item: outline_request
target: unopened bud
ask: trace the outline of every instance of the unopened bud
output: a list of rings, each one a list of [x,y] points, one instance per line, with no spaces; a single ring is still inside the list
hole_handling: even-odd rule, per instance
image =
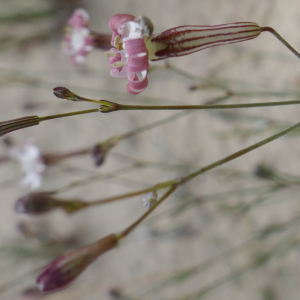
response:
[[[104,162],[107,151],[107,149],[100,144],[98,144],[94,146],[92,150],[92,156],[94,161],[94,165],[97,166],[99,166],[103,164]]]
[[[0,136],[2,136],[10,132],[21,129],[37,125],[39,125],[40,119],[38,116],[27,116],[29,117],[25,117],[11,120],[0,122]]]
[[[15,209],[17,213],[26,214],[36,215],[46,213],[50,211],[56,207],[56,200],[52,197],[52,193],[48,192],[34,192],[18,199],[15,205]]]
[[[17,200],[15,207],[16,212],[25,214],[36,215],[43,214],[49,212],[54,209],[59,208],[63,209],[68,213],[73,213],[85,208],[88,204],[86,202],[78,200],[71,200],[67,201],[58,199],[53,197],[53,192],[33,192]]]
[[[117,145],[122,139],[122,137],[118,136],[114,136],[106,141],[95,145],[92,150],[92,158],[93,156],[95,166],[99,166],[103,164],[105,160],[106,156],[111,148]]]
[[[119,238],[116,234],[112,234],[91,245],[68,253],[59,257],[50,263],[37,279],[37,283],[39,288],[43,293],[54,292],[62,289],[66,287],[70,284],[93,262],[101,255],[110,250],[118,245]]]
[[[68,100],[73,101],[81,101],[80,97],[79,96],[68,89],[64,87],[57,87],[53,89],[53,93],[55,96],[59,98]]]

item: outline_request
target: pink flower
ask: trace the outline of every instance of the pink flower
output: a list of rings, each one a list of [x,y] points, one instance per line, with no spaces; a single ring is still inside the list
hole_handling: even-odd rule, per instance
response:
[[[80,8],[81,9],[76,9],[71,17],[68,21],[66,29],[66,33],[64,37],[63,48],[62,46],[63,53],[69,56],[70,62],[75,65],[82,64],[90,51],[94,48],[96,48],[104,50],[108,50],[110,47],[110,36],[106,34],[102,34],[90,31],[89,16],[85,10]]]
[[[66,30],[66,34],[64,38],[63,49],[63,53],[69,56],[70,62],[75,65],[81,64],[85,59],[87,55],[93,48],[93,40],[90,34],[89,23],[89,16],[87,12],[83,9],[77,9],[73,14],[69,20],[67,24]]]
[[[106,54],[109,56],[111,68],[110,74],[116,78],[128,78],[127,91],[131,94],[138,94],[145,90],[148,84],[147,71],[149,64],[148,51],[144,39],[143,29],[133,16],[129,15],[116,15],[110,19],[109,25],[113,31],[111,44],[117,48],[113,48]]]
[[[153,61],[165,59],[171,57],[176,57],[186,55],[211,47],[240,42],[255,38],[261,33],[261,29],[256,23],[248,22],[242,22],[210,26],[180,26],[165,31],[158,35],[152,35],[153,28],[153,24],[148,18],[141,16],[137,18],[131,15],[125,15],[119,14],[112,17],[109,22],[109,26],[113,31],[111,43],[115,48],[110,49],[106,54],[110,59],[111,71],[111,75],[117,78],[121,78],[128,77],[127,91],[132,94],[137,94],[143,91],[148,86],[147,71],[149,64],[149,60]]]

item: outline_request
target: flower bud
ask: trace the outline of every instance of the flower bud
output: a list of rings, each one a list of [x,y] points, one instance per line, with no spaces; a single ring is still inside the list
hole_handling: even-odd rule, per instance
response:
[[[64,87],[57,87],[53,89],[53,94],[58,98],[64,99],[72,101],[81,101],[81,99],[79,99],[78,95],[77,95],[68,89]]]
[[[98,144],[94,146],[92,150],[92,156],[94,161],[94,165],[97,166],[99,166],[103,164],[104,163],[105,157],[107,153],[107,149],[100,144]]]
[[[119,240],[117,235],[112,234],[91,245],[68,253],[59,257],[50,263],[43,272],[39,275],[37,279],[37,283],[39,288],[43,293],[54,292],[64,288],[70,284],[93,262],[101,255],[108,251],[117,246]]]
[[[78,200],[62,200],[52,197],[53,193],[51,192],[33,192],[17,200],[15,207],[16,212],[21,213],[33,215],[37,215],[46,213],[56,208],[60,208],[64,210],[68,213],[73,213],[79,210],[83,209],[89,205],[86,202]]]
[[[56,201],[51,195],[53,194],[50,192],[34,192],[18,199],[15,205],[15,209],[17,213],[36,215],[45,213],[50,211],[56,207]]]

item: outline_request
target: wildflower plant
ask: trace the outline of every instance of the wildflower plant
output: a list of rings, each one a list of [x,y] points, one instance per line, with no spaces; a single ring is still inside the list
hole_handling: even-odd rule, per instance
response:
[[[127,14],[117,14],[110,19],[109,24],[112,34],[100,34],[90,30],[88,11],[77,9],[69,19],[63,43],[63,53],[67,55],[72,64],[79,65],[84,62],[89,52],[95,49],[110,50],[103,53],[109,58],[110,74],[117,78],[128,78],[127,92],[131,95],[141,94],[148,85],[148,75],[151,61],[179,59],[186,55],[202,55],[194,53],[209,48],[243,42],[259,37],[263,32],[270,32],[277,38],[294,54],[300,59],[300,54],[271,27],[262,27],[252,22],[240,22],[217,25],[190,25],[174,27],[157,34],[151,20],[145,16],[135,16]],[[128,192],[105,197],[100,196],[96,199],[90,200],[88,193],[84,199],[78,199],[76,194],[66,197],[60,194],[73,188],[98,180],[106,174],[96,174],[52,190],[41,190],[28,193],[16,200],[15,211],[20,214],[39,215],[50,213],[54,210],[61,210],[69,214],[79,214],[92,208],[110,203],[138,197],[146,209],[137,217],[115,233],[108,235],[89,245],[64,253],[46,266],[37,277],[36,283],[42,293],[56,292],[69,286],[93,263],[101,256],[119,245],[162,204],[166,200],[181,190],[186,190],[189,182],[199,180],[200,176],[224,165],[299,129],[300,122],[293,124],[289,123],[275,127],[277,131],[230,154],[226,154],[211,163],[193,164],[190,169],[177,167],[175,176],[170,176],[161,181],[153,182]],[[61,86],[53,87],[53,95],[61,101],[68,100],[72,106],[90,105],[90,109],[78,110],[71,112],[41,116],[34,115],[0,122],[0,135],[5,135],[15,131],[38,126],[45,121],[53,122],[53,120],[93,113],[97,113],[100,120],[102,113],[113,113],[120,114],[130,111],[171,111],[175,110],[184,111],[160,120],[142,126],[136,129],[112,136],[103,141],[97,141],[93,144],[67,152],[44,152],[31,143],[23,152],[15,148],[11,151],[10,159],[19,160],[23,167],[26,183],[33,189],[40,188],[43,171],[52,165],[59,165],[62,161],[78,156],[88,155],[92,158],[94,166],[100,167],[115,155],[114,151],[121,142],[152,129],[176,120],[194,111],[217,111],[222,118],[227,111],[237,117],[240,108],[254,108],[263,110],[264,107],[291,106],[295,107],[300,104],[300,99],[261,102],[254,101],[228,104],[223,102],[242,93],[209,78],[203,84],[220,90],[223,94],[210,100],[203,104],[190,105],[184,102],[174,104],[146,105],[142,103],[126,104],[112,96],[108,99],[93,99],[77,94],[77,89]],[[224,200],[234,195],[238,198],[246,192],[256,196],[251,202],[229,206],[219,206],[220,210],[234,212],[238,217],[246,215],[253,207],[265,201],[261,195],[268,197],[286,188],[299,185],[299,179],[260,163],[251,174],[251,179],[263,179],[269,182],[269,186],[235,191],[228,194],[203,196],[177,203],[169,214],[176,221],[176,216],[205,202],[207,198],[220,198]],[[216,287],[238,275],[266,264],[271,258],[279,253],[283,244],[293,245],[294,239],[284,238],[269,251],[260,252],[248,262],[227,276],[217,278]],[[298,223],[300,219],[298,215],[288,221],[267,227],[239,248],[246,250],[250,242],[258,243],[278,231],[282,232]],[[183,270],[175,275],[165,279],[165,285],[190,278],[200,272],[202,263]],[[209,285],[201,289],[187,294],[184,299],[193,299],[201,297],[215,288]],[[191,77],[187,70],[178,70],[169,63],[162,72],[171,71]],[[138,168],[155,164],[148,161],[139,161],[133,154],[134,167]],[[221,255],[229,256],[239,250],[235,248]],[[265,118],[265,128],[274,125],[271,121]],[[202,84],[193,87],[193,91],[203,88]],[[166,167],[166,162],[161,162],[160,166]],[[235,177],[240,179],[243,177],[240,173]],[[121,174],[122,168],[115,173]],[[114,176],[108,172],[107,177]],[[111,48],[107,49],[109,41]]]

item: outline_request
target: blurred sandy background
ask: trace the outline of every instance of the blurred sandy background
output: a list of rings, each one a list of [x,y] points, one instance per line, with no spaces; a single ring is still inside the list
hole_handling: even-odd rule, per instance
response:
[[[267,241],[246,249],[244,254],[221,258],[221,262],[197,275],[183,284],[177,283],[156,292],[142,295],[148,286],[182,269],[205,261],[211,257],[250,238],[263,227],[276,222],[285,222],[299,212],[299,191],[295,188],[272,195],[270,203],[241,216],[226,208],[248,200],[247,196],[196,206],[177,217],[161,213],[183,199],[241,188],[257,186],[266,183],[250,176],[260,162],[299,176],[299,140],[297,135],[293,138],[283,138],[232,162],[224,167],[249,173],[249,179],[227,176],[215,170],[200,177],[180,188],[142,225],[117,248],[95,262],[68,290],[45,297],[45,299],[88,300],[111,299],[107,292],[115,286],[134,299],[172,299],[200,289],[224,274],[233,271],[259,251],[272,248],[272,241]],[[81,95],[97,99],[104,99],[125,103],[163,104],[172,103],[201,104],[223,94],[216,89],[188,90],[191,86],[202,82],[170,72],[156,70],[149,74],[149,86],[141,95],[133,96],[126,93],[127,80],[112,79],[107,58],[101,52],[93,51],[82,68],[74,68],[60,52],[60,43],[63,32],[57,29],[71,15],[71,10],[63,8],[46,21],[33,26],[25,21],[22,25],[0,23],[3,37],[14,37],[39,27],[52,36],[48,39],[30,43],[24,47],[12,46],[0,51],[1,121],[36,114],[41,116],[90,108],[94,105],[63,101],[52,96],[52,89],[57,86],[66,86]],[[186,174],[234,152],[276,132],[278,128],[265,127],[264,118],[259,121],[228,120],[215,112],[192,112],[174,121],[123,142],[115,149],[101,168],[95,169],[89,156],[71,159],[47,171],[42,189],[54,189],[74,180],[87,177],[97,172],[104,174],[132,164],[132,160],[120,158],[120,154],[140,160],[185,166],[181,168],[136,168],[130,172],[68,191],[62,195],[93,200],[141,188]],[[0,241],[1,283],[3,283],[0,299],[19,299],[21,291],[34,283],[37,271],[24,276],[10,287],[4,284],[48,262],[53,258],[70,248],[88,244],[113,232],[119,232],[144,213],[139,197],[83,211],[71,217],[58,212],[37,218],[27,218],[16,214],[13,209],[15,200],[28,192],[19,185],[20,176],[19,167],[10,163],[1,166]],[[297,0],[150,0],[88,0],[78,4],[89,11],[91,18],[91,29],[102,32],[109,32],[108,21],[116,12],[147,16],[153,21],[156,33],[181,25],[211,25],[242,21],[257,22],[260,26],[272,26],[296,48],[300,50],[300,6]],[[208,49],[186,57],[171,59],[170,64],[200,78],[217,78],[234,81],[233,90],[284,92],[291,91],[291,95],[278,97],[234,97],[226,103],[270,101],[296,99],[300,80],[300,62],[269,33],[263,33],[258,38],[244,43]],[[176,112],[137,112],[86,115],[44,122],[38,126],[10,134],[17,145],[33,137],[43,152],[67,151],[94,145],[98,142],[171,115]],[[299,299],[299,252],[296,248],[289,256],[273,259],[263,266],[234,279],[205,295],[205,299],[261,299],[266,300],[287,299]],[[54,246],[41,247],[39,242],[23,238],[16,226],[22,220],[35,224],[59,240],[74,239],[69,248]],[[260,115],[288,123],[299,122],[299,108],[294,106],[241,110],[240,113]],[[48,1],[2,1],[0,7],[4,15],[12,11],[50,5]],[[266,129],[250,137],[231,133],[241,129]],[[164,62],[156,62],[153,66],[164,66]],[[7,149],[3,146],[0,150],[4,155]]]

